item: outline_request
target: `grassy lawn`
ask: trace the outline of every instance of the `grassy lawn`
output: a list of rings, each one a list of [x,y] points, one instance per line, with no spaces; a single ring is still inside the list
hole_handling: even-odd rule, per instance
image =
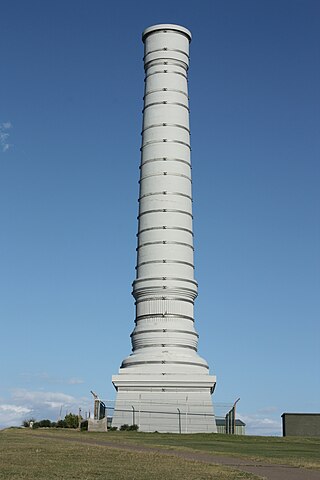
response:
[[[131,441],[144,443],[148,445],[155,445],[181,447],[204,451],[208,453],[223,455],[244,457],[256,460],[261,460],[267,462],[288,464],[288,465],[320,468],[320,438],[285,437],[287,438],[277,437],[230,436],[225,435],[209,434],[177,435],[167,434],[148,434],[127,432],[126,435],[126,441]],[[117,435],[125,440],[120,431]]]
[[[76,438],[92,438],[122,440],[128,442],[147,442],[147,437],[143,434],[124,434],[120,433],[96,434],[50,430],[32,431],[21,429],[9,429],[0,432],[0,479],[13,480],[23,479],[28,480],[68,480],[72,479],[83,480],[163,480],[167,479],[174,480],[224,480],[257,479],[254,475],[238,472],[225,467],[215,466],[168,456],[162,456],[155,453],[140,453],[111,449],[105,446],[96,446],[69,442],[59,439],[58,435]],[[48,438],[41,438],[38,434],[48,434]],[[53,433],[57,438],[52,438]]]
[[[311,468],[320,468],[320,438],[314,437],[265,437],[243,436],[230,436],[219,434],[191,434],[187,435],[169,434],[144,433],[140,432],[111,432],[105,433],[77,432],[65,430],[53,429],[49,431],[57,435],[79,435],[83,438],[111,441],[117,443],[138,444],[152,447],[156,446],[162,448],[185,448],[214,454],[240,457],[272,463],[280,463],[295,466]],[[31,433],[37,434],[37,430]],[[41,434],[45,431],[41,429]]]

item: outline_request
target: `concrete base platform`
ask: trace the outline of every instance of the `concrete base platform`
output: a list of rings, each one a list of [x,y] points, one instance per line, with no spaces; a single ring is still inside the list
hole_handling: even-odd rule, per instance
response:
[[[100,420],[90,419],[89,417],[88,422],[88,431],[95,432],[106,432],[107,430],[107,419],[106,417]]]
[[[138,425],[140,431],[147,432],[194,433],[216,433],[217,431],[210,390],[206,389],[198,391],[163,391],[155,389],[155,391],[137,390],[118,390],[113,418],[111,426],[119,428],[124,424],[130,425],[134,424]]]

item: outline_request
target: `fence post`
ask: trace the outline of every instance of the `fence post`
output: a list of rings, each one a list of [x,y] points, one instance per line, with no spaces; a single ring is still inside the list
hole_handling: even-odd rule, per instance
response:
[[[139,414],[138,425],[140,431],[140,419],[141,403],[141,394],[139,394]]]
[[[179,434],[181,434],[181,412],[179,408],[177,408],[178,412],[179,429]]]
[[[185,420],[185,433],[188,433],[188,424],[187,426],[188,422],[188,396],[186,396],[186,405]]]
[[[133,414],[133,425],[135,425],[135,410],[134,406],[132,406]]]

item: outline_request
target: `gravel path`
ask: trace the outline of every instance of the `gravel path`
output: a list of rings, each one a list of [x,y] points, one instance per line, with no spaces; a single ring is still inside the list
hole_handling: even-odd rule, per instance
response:
[[[35,436],[50,439],[56,439],[90,445],[94,445],[103,446],[114,449],[148,453],[156,453],[162,455],[167,455],[179,457],[187,460],[198,461],[210,464],[217,464],[231,467],[239,470],[257,475],[266,480],[320,480],[320,471],[295,467],[284,465],[277,465],[260,462],[256,462],[242,458],[230,457],[219,455],[212,455],[208,453],[200,452],[168,449],[129,444],[111,442],[107,440],[98,440],[86,438],[74,438],[55,435],[44,435],[38,434]]]

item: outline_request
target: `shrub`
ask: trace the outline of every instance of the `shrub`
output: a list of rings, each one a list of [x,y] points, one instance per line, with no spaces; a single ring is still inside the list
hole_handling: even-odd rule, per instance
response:
[[[22,426],[26,427],[30,427],[30,423],[32,422],[34,424],[36,420],[33,418],[29,418],[31,419],[27,419],[22,422]]]
[[[38,422],[36,422],[37,426],[42,428],[46,428],[51,427],[53,426],[51,421],[48,419],[44,419]]]
[[[66,415],[64,420],[65,424],[65,428],[78,428],[79,426],[79,419],[78,415],[70,413]]]
[[[134,425],[123,424],[122,426],[121,424],[120,431],[137,431],[139,427],[137,426],[139,425],[133,424]]]
[[[65,421],[61,419],[62,420],[58,420],[58,422],[56,424],[56,428],[66,428],[66,426]]]
[[[88,430],[88,420],[83,420],[81,423],[80,429],[82,430],[80,431],[84,431]]]
[[[130,425],[128,429],[130,431],[138,431],[139,427],[137,424],[132,424],[134,425]]]

